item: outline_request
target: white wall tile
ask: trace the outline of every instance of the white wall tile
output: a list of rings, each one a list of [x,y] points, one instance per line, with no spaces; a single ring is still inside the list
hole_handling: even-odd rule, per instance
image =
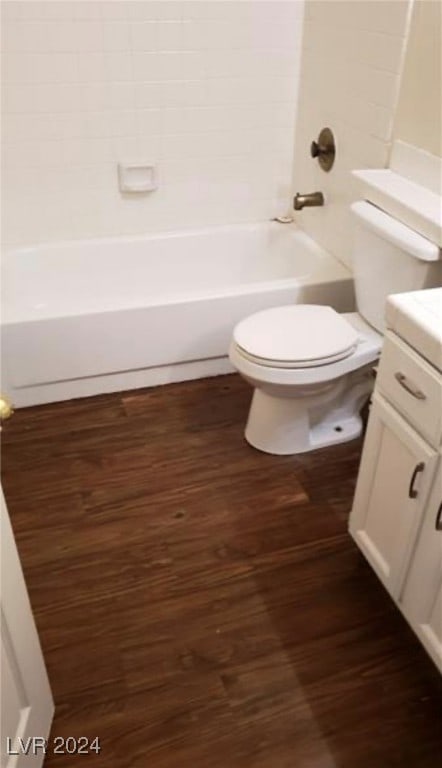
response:
[[[303,8],[300,0],[209,0],[97,0],[16,0],[2,3],[3,198],[5,209],[3,236],[7,245],[81,237],[111,235],[270,218],[285,208],[289,188]],[[123,159],[157,162],[161,186],[152,195],[138,197],[119,194],[116,164]]]
[[[131,53],[124,51],[113,51],[105,54],[105,69],[106,79],[112,82],[126,81],[133,82],[133,65]]]
[[[366,167],[384,167],[388,160],[410,4],[409,0],[306,0],[300,82],[295,139],[295,153],[293,171],[293,189],[300,192],[323,190],[327,203],[323,208],[303,210],[295,215],[298,224],[343,262],[351,267],[351,240],[352,224],[348,207],[358,193],[351,174],[352,169]],[[326,125],[333,129],[337,145],[337,154],[333,169],[326,174],[309,155],[310,143]]]
[[[158,82],[136,82],[134,89],[134,107],[137,109],[143,109],[163,106],[165,104],[164,97],[164,87],[162,83]],[[184,82],[179,89],[180,93],[185,89],[186,85]],[[166,84],[170,86],[174,84]]]
[[[77,57],[77,76],[79,82],[98,82],[106,80],[107,76],[107,71],[105,54],[102,52],[86,52]]]
[[[130,28],[129,24],[124,21],[119,21],[109,22],[105,21],[102,28],[103,40],[103,49],[106,51],[129,51],[131,43]]]
[[[105,21],[110,21],[125,20],[129,19],[129,12],[128,8],[131,4],[131,0],[113,0],[113,2],[100,2],[100,6],[101,18]]]
[[[137,22],[132,22],[130,26],[130,31],[131,47],[133,51],[140,52],[150,52],[158,50],[159,27],[158,23],[153,21],[139,21]]]

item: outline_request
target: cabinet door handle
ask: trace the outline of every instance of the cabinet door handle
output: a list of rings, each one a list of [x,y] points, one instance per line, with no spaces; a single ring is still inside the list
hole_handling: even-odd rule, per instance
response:
[[[435,527],[437,531],[442,531],[442,501],[439,506],[438,511],[436,516],[436,520]]]
[[[426,394],[420,390],[411,382],[407,378],[404,374],[400,372],[396,372],[394,375],[399,384],[410,394],[415,398],[419,400],[426,400]]]
[[[415,467],[410,480],[408,495],[409,495],[409,498],[415,499],[418,495],[418,491],[414,488],[414,484],[416,480],[418,474],[424,470],[425,466],[424,462],[419,462]]]

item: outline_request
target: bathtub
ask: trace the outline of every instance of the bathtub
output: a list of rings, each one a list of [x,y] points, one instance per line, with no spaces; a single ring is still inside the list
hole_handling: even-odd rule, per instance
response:
[[[2,346],[3,392],[9,394],[17,407],[231,372],[227,356],[232,329],[239,320],[255,311],[288,303],[329,303],[339,311],[353,310],[352,276],[340,263],[293,226],[270,222],[187,232],[115,239],[99,239],[37,246],[8,252],[3,259]]]

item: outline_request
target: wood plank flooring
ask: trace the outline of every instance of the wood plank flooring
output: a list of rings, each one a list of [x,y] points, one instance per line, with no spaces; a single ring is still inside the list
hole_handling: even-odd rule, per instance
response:
[[[228,376],[21,410],[3,430],[3,484],[55,696],[56,712],[52,735],[100,737],[101,755],[47,757],[46,768],[87,766],[117,768],[432,768],[439,764],[442,746],[437,721],[440,698],[439,675],[346,532],[360,453],[360,441],[297,457],[274,457],[257,452],[244,443],[243,432],[251,391],[237,376]]]

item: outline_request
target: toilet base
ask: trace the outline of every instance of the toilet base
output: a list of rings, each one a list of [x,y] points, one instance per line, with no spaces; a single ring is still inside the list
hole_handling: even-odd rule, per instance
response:
[[[264,452],[277,455],[288,455],[306,452],[355,439],[361,434],[363,425],[360,411],[372,391],[374,381],[370,375],[366,371],[349,381],[339,381],[333,389],[326,395],[301,398],[276,396],[260,389],[255,388],[245,431],[245,438],[250,445]]]

